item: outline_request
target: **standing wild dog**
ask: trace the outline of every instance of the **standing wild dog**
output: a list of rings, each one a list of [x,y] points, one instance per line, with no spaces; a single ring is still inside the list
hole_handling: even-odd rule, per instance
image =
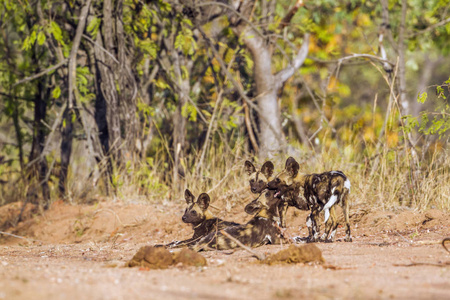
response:
[[[273,195],[277,192],[273,190],[266,190],[266,192],[262,193],[259,197],[250,203],[245,207],[245,211],[249,214],[257,214],[246,224],[225,228],[224,231],[247,246],[254,247],[258,247],[267,244],[279,244],[283,238],[281,237],[280,232],[276,224],[278,217],[278,204],[280,200]],[[220,233],[212,232],[205,237],[201,239],[199,243],[195,245],[196,250],[206,249],[211,248],[221,250],[232,249],[238,247],[238,245],[235,241]]]
[[[212,232],[216,232],[226,227],[240,225],[237,223],[224,221],[218,218],[214,217],[208,209],[210,201],[209,195],[205,193],[200,194],[196,202],[195,202],[195,197],[187,188],[185,191],[185,199],[187,204],[188,205],[182,218],[183,223],[191,223],[194,230],[194,234],[192,238],[182,241],[175,241],[166,245],[167,248],[176,248],[186,246],[191,246],[197,243],[202,238]]]
[[[260,193],[268,188],[268,184],[272,179],[274,168],[273,162],[269,161],[265,162],[259,172],[251,162],[247,160],[245,163],[245,169],[248,175],[250,176],[249,181],[252,194],[253,193]],[[297,194],[294,196],[290,197],[284,193],[280,193],[284,195],[278,205],[280,219],[279,223],[282,228],[286,228],[286,222],[285,217],[288,206],[293,206],[305,211],[309,209],[301,195]],[[296,193],[289,190],[292,189],[286,189],[286,194]]]
[[[252,193],[259,194],[268,188],[268,184],[272,179],[273,172],[274,170],[274,166],[272,162],[268,161],[263,164],[259,172],[251,162],[247,160],[245,163],[245,169],[250,178],[249,179],[250,188]],[[287,201],[279,201],[278,208],[280,218],[279,221],[279,225],[284,228],[286,228],[286,222],[284,217],[286,213],[288,206],[295,206],[294,204],[290,205]]]
[[[352,242],[349,219],[349,209],[348,196],[351,184],[345,174],[340,171],[332,171],[319,174],[311,174],[307,175],[299,173],[299,165],[292,156],[286,160],[285,169],[272,180],[268,184],[269,189],[273,189],[277,190],[277,197],[283,193],[291,198],[299,194],[302,190],[308,206],[311,212],[307,219],[307,223],[309,234],[308,240],[311,242],[321,241],[332,242],[335,240],[335,235],[338,225],[334,205],[339,203],[343,207],[346,226],[346,233],[345,242]],[[325,231],[319,240],[320,228],[318,221],[319,214],[323,209],[325,216]],[[290,200],[295,201],[295,199]]]
[[[274,166],[272,162],[268,161],[263,164],[259,172],[251,162],[247,160],[245,163],[245,170],[249,176],[249,180],[251,192],[257,194],[262,193],[267,187],[268,182],[272,179],[272,175],[274,170]]]

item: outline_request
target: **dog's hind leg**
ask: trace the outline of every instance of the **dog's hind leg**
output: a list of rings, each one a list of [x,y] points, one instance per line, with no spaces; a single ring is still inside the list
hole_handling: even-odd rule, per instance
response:
[[[334,207],[333,206],[330,210],[331,217],[333,221],[333,224],[330,229],[331,229],[331,231],[328,236],[327,238],[327,242],[333,242],[335,241],[335,237],[338,226],[338,220],[336,215],[336,211]]]
[[[342,204],[344,215],[345,220],[346,236],[344,240],[346,242],[352,242],[351,232],[349,218],[349,200],[348,202],[349,189],[344,189],[344,192],[342,196]]]
[[[334,242],[336,230],[338,225],[336,214],[334,205],[332,206],[329,211],[330,215],[325,225],[325,231],[320,240],[324,242]]]

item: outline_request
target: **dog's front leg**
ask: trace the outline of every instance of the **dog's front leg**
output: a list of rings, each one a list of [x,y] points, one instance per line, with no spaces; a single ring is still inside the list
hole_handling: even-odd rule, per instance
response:
[[[286,217],[288,206],[288,202],[286,201],[281,201],[281,202],[278,207],[278,211],[280,219],[280,225],[282,228],[286,228]]]

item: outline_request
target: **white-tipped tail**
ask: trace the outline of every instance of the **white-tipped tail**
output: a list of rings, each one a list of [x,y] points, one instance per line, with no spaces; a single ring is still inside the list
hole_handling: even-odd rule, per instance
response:
[[[325,222],[326,223],[330,215],[329,210],[336,202],[338,200],[338,196],[336,195],[332,195],[329,200],[324,207],[325,219],[324,223]],[[332,192],[334,192],[334,189],[336,188],[333,188]]]
[[[326,223],[329,218],[330,215],[329,210],[330,209],[324,209],[325,218],[324,222]]]
[[[344,183],[344,187],[348,189],[350,193],[351,185],[351,184],[349,180],[347,178],[346,181]]]

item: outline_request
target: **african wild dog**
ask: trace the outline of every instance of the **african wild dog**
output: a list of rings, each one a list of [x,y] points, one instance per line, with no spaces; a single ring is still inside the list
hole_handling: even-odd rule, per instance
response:
[[[247,173],[250,177],[249,179],[250,187],[252,193],[259,194],[264,191],[267,187],[268,182],[272,180],[273,170],[274,172],[274,164],[270,161],[266,161],[262,166],[259,172],[251,162],[247,160],[245,163],[245,169]],[[280,201],[278,205],[279,216],[285,215],[288,205],[287,201]],[[281,227],[285,228],[286,226],[285,221],[282,217],[279,223]]]
[[[262,193],[253,201],[245,207],[245,211],[249,214],[257,214],[246,224],[225,228],[224,231],[247,246],[254,247],[258,247],[267,244],[279,244],[283,238],[280,234],[279,228],[276,224],[278,217],[278,204],[280,200],[273,195],[277,192],[273,190],[267,190]],[[218,233],[212,232],[195,245],[195,250],[207,249],[211,248],[221,250],[232,249],[238,247],[237,243],[220,232]]]
[[[257,171],[255,167],[248,159],[245,163],[245,170],[249,176],[249,180],[251,192],[256,194],[260,194],[264,190],[267,188],[267,184],[272,178],[274,167],[273,163],[270,161],[265,162],[262,166],[260,171]]]
[[[240,225],[237,223],[224,221],[218,218],[214,217],[208,209],[210,201],[209,195],[205,193],[200,194],[200,195],[195,203],[195,197],[187,188],[185,191],[185,198],[187,205],[184,215],[182,217],[182,222],[191,224],[194,230],[194,234],[192,238],[182,241],[175,241],[164,246],[167,248],[176,248],[186,246],[191,246],[197,243],[202,238],[212,232],[216,232],[226,227]]]
[[[309,232],[308,241],[312,242],[319,241],[333,242],[338,225],[334,205],[340,203],[343,207],[346,226],[346,236],[344,240],[347,242],[352,242],[349,219],[349,210],[348,195],[350,191],[350,182],[343,172],[339,171],[332,171],[319,174],[310,174],[308,175],[299,173],[299,164],[291,157],[286,160],[285,169],[281,172],[271,181],[268,184],[269,189],[277,190],[277,196],[281,196],[286,200],[290,200],[289,204],[296,201],[295,196],[300,194],[302,190],[307,204],[311,212],[307,219],[307,224]],[[323,209],[325,216],[325,231],[319,240],[320,228],[318,221],[319,214]],[[286,216],[280,216],[282,220]],[[292,199],[285,199],[289,197]]]

